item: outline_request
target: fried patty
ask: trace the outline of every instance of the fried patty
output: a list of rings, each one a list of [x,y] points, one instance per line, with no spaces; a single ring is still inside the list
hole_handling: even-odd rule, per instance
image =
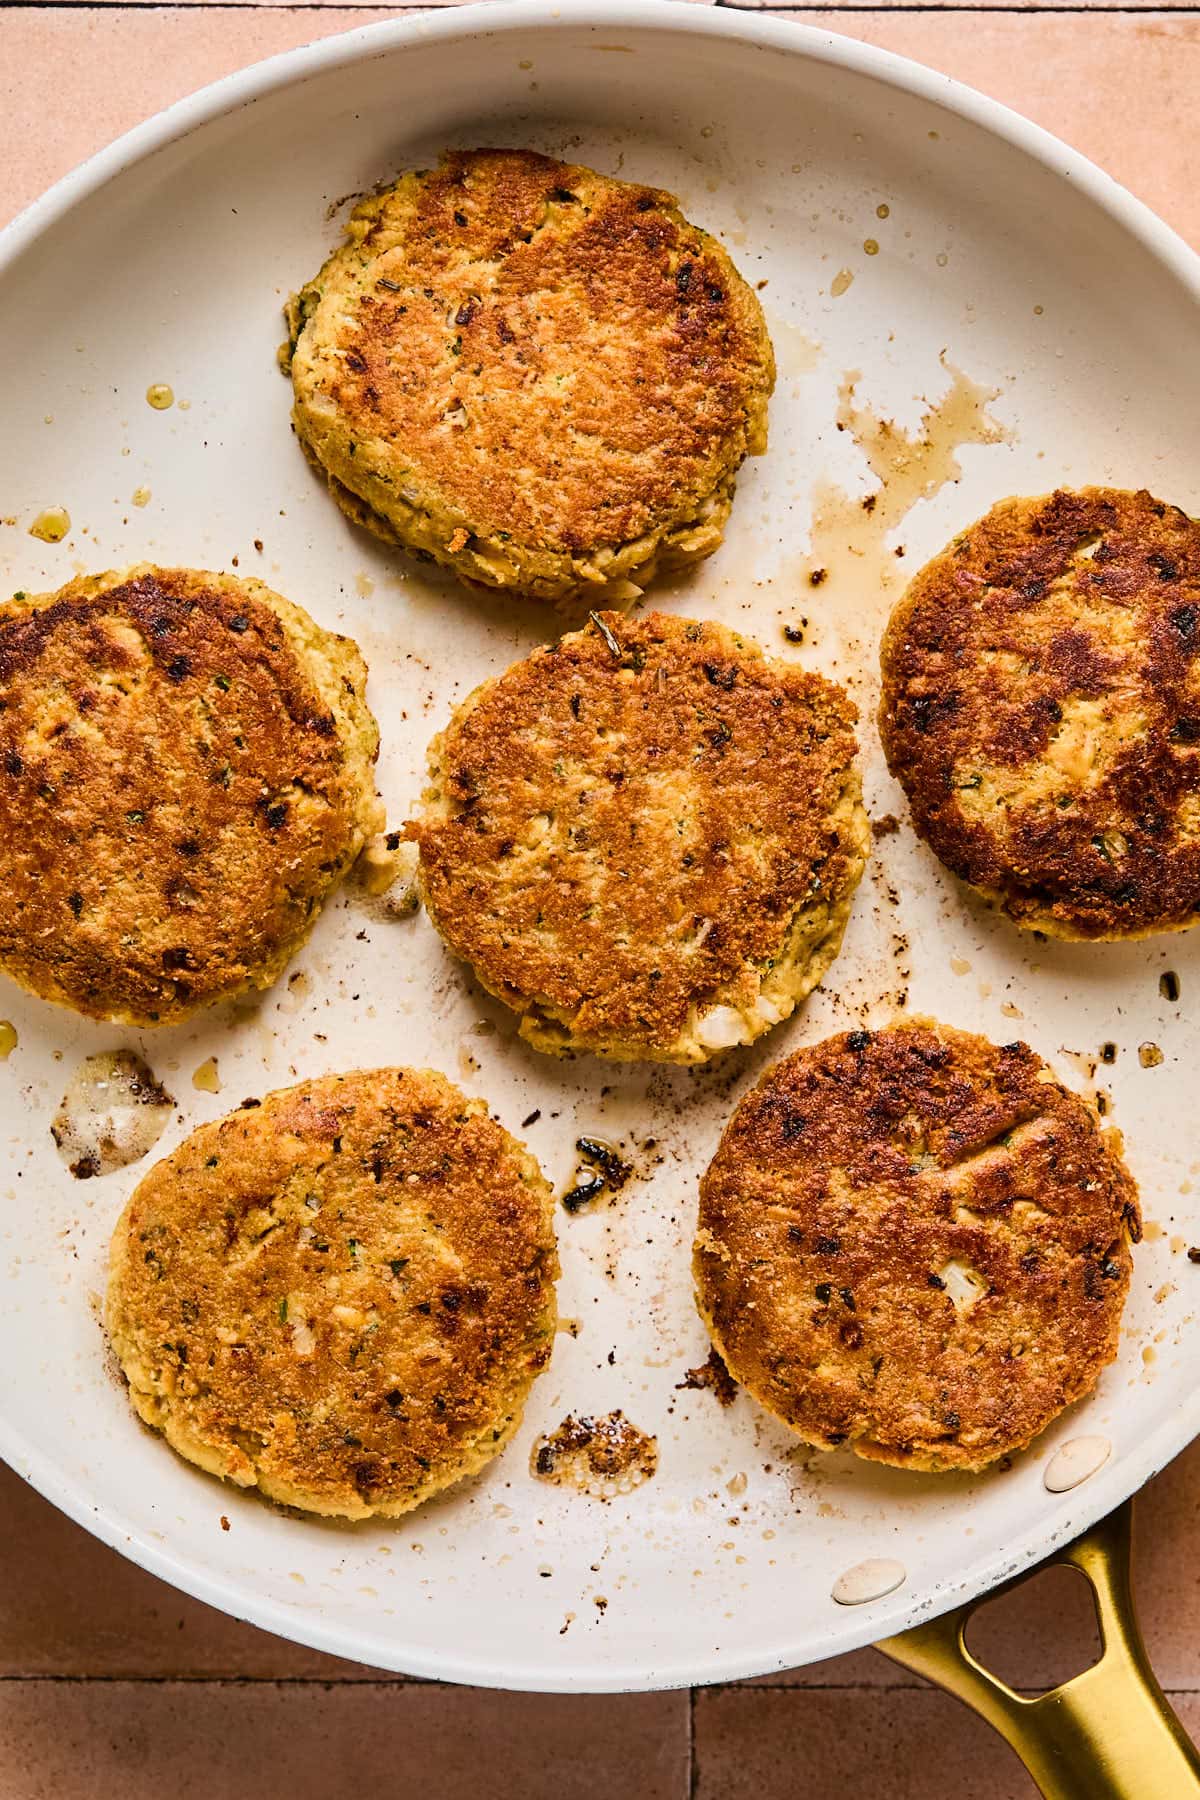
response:
[[[846,1443],[864,1458],[919,1470],[976,1469],[1025,1446],[1069,1404],[1091,1391],[1102,1368],[1114,1358],[1140,1223],[1137,1190],[1121,1159],[1121,1143],[1024,1043],[1002,1045],[926,1020],[911,1020],[882,1031],[842,1033],[777,1063],[738,1106],[702,1183],[694,1268],[699,1309],[732,1376],[807,1443],[825,1449]]]
[[[1191,926],[1200,904],[1200,525],[1147,493],[1091,488],[1000,503],[919,573],[892,616],[884,641],[881,730],[889,765],[908,795],[916,828],[950,870],[998,903],[1019,925],[1066,938],[1118,939]]]
[[[559,603],[587,596],[593,605],[632,599],[659,569],[682,567],[711,553],[721,541],[741,461],[763,448],[775,364],[760,305],[719,244],[683,217],[673,196],[524,150],[451,151],[436,169],[411,172],[355,208],[344,243],[287,307],[295,428],[306,453],[326,475],[334,497],[357,523],[485,588],[507,588]]]
[[[838,950],[870,842],[855,759],[855,708],[840,688],[789,663],[768,660],[757,645],[726,627],[651,613],[632,621],[610,611],[480,687],[462,703],[430,751],[431,784],[422,817],[406,829],[419,844],[421,889],[435,927],[487,988],[519,1014],[521,1035],[543,1051],[585,1050],[616,1058],[696,1063],[733,1044],[749,1042],[786,1016],[822,976]]]
[[[383,819],[372,777],[379,732],[364,700],[366,669],[357,648],[257,581],[201,571],[142,567],[76,580],[49,596],[19,594],[0,608],[0,823],[0,967],[32,992],[92,1016],[144,1025],[174,1021],[202,1004],[272,982],[309,932],[327,894]]]
[[[533,1158],[474,1101],[435,1072],[389,1069],[324,1077],[278,1093],[198,1130],[145,1177],[128,1204],[113,1237],[106,1321],[136,1411],[184,1457],[216,1475],[306,1511],[352,1518],[403,1513],[489,1462],[517,1427],[531,1382],[550,1357],[556,1320],[553,1197]]]

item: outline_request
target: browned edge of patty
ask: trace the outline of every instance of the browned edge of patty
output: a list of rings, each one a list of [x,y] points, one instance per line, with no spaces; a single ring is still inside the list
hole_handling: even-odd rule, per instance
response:
[[[481,585],[511,586],[550,598],[650,577],[655,561],[676,565],[716,548],[731,494],[731,478],[746,455],[763,449],[774,364],[761,306],[718,242],[685,219],[671,195],[521,149],[449,151],[437,169],[411,172],[355,208],[347,240],[289,308],[297,430],[352,516]]]
[[[0,607],[0,880],[8,899],[0,926],[0,965],[31,991],[94,1016],[147,1024],[172,1020],[207,1002],[273,978],[310,928],[324,897],[380,820],[372,775],[379,735],[364,700],[366,668],[351,641],[320,630],[306,614],[252,579],[144,565],[125,572],[77,579],[53,595],[19,596]]]
[[[1089,1392],[1115,1354],[1140,1223],[1137,1190],[1121,1159],[1121,1143],[1023,1042],[1001,1045],[933,1022],[913,1018],[880,1031],[843,1033],[785,1057],[740,1101],[702,1183],[694,1265],[700,1311],[732,1376],[805,1441],[823,1449],[847,1444],[863,1457],[917,1470],[976,1469],[1026,1445],[1068,1405]]]
[[[756,643],[724,627],[651,612],[632,620],[608,611],[587,628],[535,652],[469,696],[433,747],[434,790],[424,815],[406,828],[420,845],[422,890],[437,928],[488,989],[526,1018],[557,1021],[574,1047],[633,1056],[671,1056],[704,1007],[717,1003],[752,1006],[800,911],[829,903],[837,936],[866,851],[855,759],[855,708],[841,688],[790,663],[766,659]]]
[[[402,1512],[491,1459],[518,1423],[529,1383],[549,1359],[555,1330],[553,1198],[532,1157],[476,1102],[434,1072],[386,1069],[311,1080],[196,1130],[139,1183],[114,1234],[107,1320],[138,1411],[192,1461],[271,1498],[341,1517]]]
[[[1147,493],[1091,488],[1001,502],[920,571],[894,612],[883,641],[880,727],[889,766],[906,791],[917,830],[951,871],[998,901],[1017,923],[1064,937],[1111,939],[1189,926],[1200,902],[1200,524]]]

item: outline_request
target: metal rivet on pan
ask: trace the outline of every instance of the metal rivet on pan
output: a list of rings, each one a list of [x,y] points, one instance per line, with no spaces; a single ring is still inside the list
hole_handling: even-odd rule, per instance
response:
[[[1099,1435],[1075,1438],[1061,1446],[1048,1462],[1044,1472],[1044,1486],[1052,1493],[1066,1492],[1080,1484],[1104,1465],[1111,1453],[1110,1439]]]
[[[860,1562],[844,1572],[834,1583],[830,1593],[834,1601],[841,1606],[859,1605],[882,1598],[899,1588],[907,1578],[907,1571],[903,1564],[893,1559],[872,1558]]]

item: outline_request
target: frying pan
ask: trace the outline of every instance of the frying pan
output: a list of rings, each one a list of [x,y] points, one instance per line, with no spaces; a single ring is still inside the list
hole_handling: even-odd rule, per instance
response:
[[[1110,947],[1038,943],[968,901],[911,835],[872,730],[876,642],[905,574],[1001,495],[1092,481],[1149,487],[1200,511],[1200,262],[1163,224],[1080,156],[983,97],[894,57],[813,29],[662,0],[594,0],[570,9],[523,1],[388,22],[275,59],[182,102],[71,174],[0,241],[0,391],[5,395],[3,577],[30,591],[136,558],[251,569],[363,644],[384,736],[379,785],[396,822],[418,797],[426,742],[469,687],[543,640],[553,623],[532,604],[474,597],[388,555],[340,518],[290,440],[287,386],[273,366],[283,300],[336,241],[346,198],[451,144],[525,144],[674,189],[759,286],[781,364],[769,453],[745,468],[726,544],[708,564],[656,591],[657,605],[726,621],[848,683],[861,703],[867,802],[884,827],[839,960],[821,992],[767,1043],[699,1074],[541,1059],[443,951],[425,919],[388,920],[348,887],[276,991],[177,1028],[142,1034],[80,1020],[3,990],[19,1045],[1,1069],[0,1453],[100,1538],[190,1593],[286,1636],[371,1664],[442,1679],[538,1689],[647,1689],[777,1671],[885,1638],[889,1653],[954,1687],[1017,1741],[1048,1793],[1192,1793],[1198,1769],[1139,1656],[1115,1524],[1069,1553],[1101,1583],[1106,1659],[1048,1702],[1016,1703],[961,1658],[962,1607],[1093,1529],[1186,1443],[1200,1423],[1189,1345],[1199,1278],[1189,1077],[1200,1048],[1190,1008],[1200,971],[1195,935]],[[48,1127],[70,1073],[84,1055],[121,1047],[141,1053],[178,1100],[159,1151],[245,1097],[320,1071],[401,1061],[439,1067],[487,1099],[563,1183],[584,1131],[623,1143],[638,1176],[611,1207],[560,1221],[564,1331],[515,1443],[483,1476],[403,1521],[346,1527],[285,1516],[190,1469],[134,1422],[107,1358],[97,1312],[107,1238],[138,1167],[81,1184],[57,1161]],[[806,1453],[742,1396],[728,1409],[686,1380],[708,1348],[689,1297],[688,1255],[697,1180],[739,1091],[788,1046],[909,1008],[1003,1040],[1023,1035],[1122,1126],[1148,1214],[1119,1358],[1092,1395],[1005,1470],[933,1479]],[[659,1476],[634,1492],[595,1500],[536,1480],[529,1449],[566,1414],[618,1408],[659,1439]],[[47,506],[66,507],[72,529],[53,545],[24,529]],[[207,1058],[218,1058],[220,1094],[192,1085]],[[154,384],[172,387],[173,407],[146,405]]]

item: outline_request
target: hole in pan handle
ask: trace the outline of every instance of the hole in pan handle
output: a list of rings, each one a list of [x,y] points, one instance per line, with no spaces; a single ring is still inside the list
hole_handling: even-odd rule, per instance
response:
[[[1132,1501],[1047,1560],[1075,1567],[1087,1578],[1094,1596],[1104,1649],[1099,1661],[1070,1680],[1033,1699],[1023,1698],[983,1667],[966,1646],[965,1630],[972,1613],[991,1594],[877,1645],[889,1658],[940,1686],[976,1711],[1008,1741],[1048,1800],[1200,1800],[1200,1758],[1170,1706],[1151,1669],[1136,1618],[1130,1571]],[[1018,1588],[1035,1570],[996,1592]]]

